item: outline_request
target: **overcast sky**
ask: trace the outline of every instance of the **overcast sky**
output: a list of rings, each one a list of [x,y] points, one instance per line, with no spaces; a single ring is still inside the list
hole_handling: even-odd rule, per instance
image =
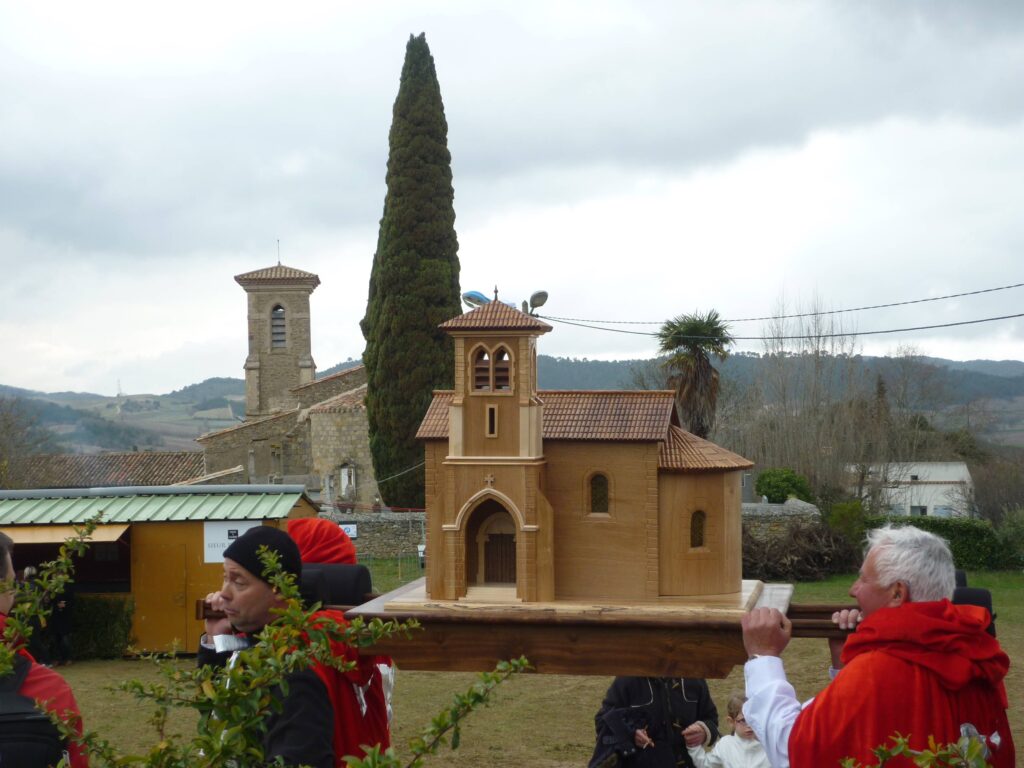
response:
[[[38,2],[0,6],[0,383],[46,391],[163,393],[212,376],[241,376],[246,350],[245,295],[232,276],[276,263],[279,238],[282,263],[319,274],[322,284],[312,296],[314,358],[321,369],[363,353],[359,327],[383,203],[388,131],[407,38],[424,31],[434,57],[449,125],[463,286],[518,302],[539,288],[551,294],[543,315],[606,321],[654,321],[712,307],[731,320],[817,307],[837,309],[941,296],[1024,282],[1024,4],[1017,2],[543,2],[231,3]],[[910,344],[923,354],[959,359],[1024,359],[1024,318],[939,330],[859,337],[860,351],[883,355]],[[842,315],[845,331],[870,331],[966,321],[1024,312],[1024,287],[969,297]],[[657,346],[651,337],[557,325],[539,347],[543,354],[608,359],[650,357]],[[762,336],[765,323],[733,323],[737,336]],[[742,341],[737,349],[760,350],[758,341]]]

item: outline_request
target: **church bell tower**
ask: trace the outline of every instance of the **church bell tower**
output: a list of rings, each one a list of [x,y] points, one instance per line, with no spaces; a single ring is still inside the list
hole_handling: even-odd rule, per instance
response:
[[[316,369],[311,350],[309,297],[321,281],[315,274],[279,264],[274,266],[238,275],[234,279],[246,291],[248,300],[248,354],[244,366],[246,377],[246,419],[253,419],[292,407],[297,403],[289,389],[314,381]]]

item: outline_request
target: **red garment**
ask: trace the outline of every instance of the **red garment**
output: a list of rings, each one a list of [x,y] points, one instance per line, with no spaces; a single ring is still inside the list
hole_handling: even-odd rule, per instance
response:
[[[287,525],[288,533],[298,546],[303,563],[318,564],[357,564],[356,548],[350,538],[338,524],[324,518],[296,518],[288,521]]]
[[[393,667],[393,660],[387,656],[361,656],[358,664],[367,666],[370,670],[370,683],[364,694],[367,707],[363,723],[364,727],[364,742],[371,745],[380,743],[382,752],[390,746],[390,724],[388,716],[388,697],[385,693],[381,667]]]
[[[365,756],[361,746],[381,744],[381,752],[390,746],[390,734],[386,698],[377,664],[392,665],[391,658],[383,656],[360,656],[357,651],[339,643],[334,643],[334,653],[356,663],[356,668],[344,674],[317,664],[314,670],[324,683],[335,711],[335,753],[339,766],[344,766],[343,755]],[[356,550],[350,538],[338,524],[323,518],[296,518],[288,521],[288,533],[298,546],[303,563],[355,565],[357,561]],[[319,612],[313,616],[331,616],[342,628],[348,624],[340,612],[327,610]],[[364,714],[356,689],[360,688],[365,708]]]
[[[936,602],[907,603],[899,607],[879,609],[870,615],[847,640],[842,655],[844,669],[798,716],[788,741],[791,768],[820,768],[839,765],[841,758],[852,757],[865,764],[875,764],[871,749],[890,742],[890,736],[897,732],[908,737],[911,748],[927,748],[929,735],[944,744],[958,740],[962,723],[971,723],[990,740],[991,762],[996,768],[1014,768],[1015,751],[1006,713],[1007,701],[1003,682],[1010,662],[996,640],[984,631],[990,619],[986,609],[968,605],[954,605],[945,600]],[[899,758],[886,766],[913,766],[911,761]],[[997,733],[1001,744],[996,748],[991,737]]]
[[[55,713],[66,722],[71,722],[74,718],[73,727],[78,736],[82,734],[81,715],[76,701],[69,685],[58,673],[37,663],[25,649],[21,648],[17,652],[32,662],[19,693],[33,700],[37,700],[43,703],[47,711]],[[88,768],[88,756],[80,745],[69,740],[67,748],[71,763],[71,768]],[[0,613],[0,634],[6,625],[7,616]]]
[[[317,663],[311,667],[324,684],[334,711],[334,726],[333,739],[336,765],[340,768],[346,765],[343,757],[350,755],[362,758],[366,754],[363,745],[371,746],[379,743],[382,751],[390,746],[387,717],[381,692],[380,704],[376,705],[373,683],[375,679],[380,690],[380,676],[373,661],[375,657],[360,657],[357,650],[339,641],[331,641],[332,655],[355,663],[356,667],[345,672]],[[323,610],[313,614],[314,627],[318,618],[325,617],[335,620],[339,628],[347,627],[347,622],[342,613],[334,610]],[[356,689],[362,689],[366,710],[365,716]],[[383,709],[383,722],[379,711]]]

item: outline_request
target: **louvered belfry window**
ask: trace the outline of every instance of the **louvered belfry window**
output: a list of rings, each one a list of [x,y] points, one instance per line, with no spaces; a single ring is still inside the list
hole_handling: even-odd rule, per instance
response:
[[[271,348],[282,348],[287,346],[285,309],[280,305],[275,305],[271,313]]]
[[[490,358],[488,353],[485,349],[481,349],[476,352],[474,363],[474,389],[480,391],[487,391],[491,389],[490,380]]]
[[[494,356],[494,387],[496,391],[507,391],[511,389],[511,365],[510,356],[507,350],[503,347],[499,347]]]

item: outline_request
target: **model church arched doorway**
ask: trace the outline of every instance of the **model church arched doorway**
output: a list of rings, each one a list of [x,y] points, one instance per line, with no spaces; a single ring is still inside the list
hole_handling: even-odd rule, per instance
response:
[[[479,586],[514,586],[516,582],[516,527],[513,517],[501,503],[493,499],[487,499],[474,509],[466,528],[466,583],[468,587]]]

